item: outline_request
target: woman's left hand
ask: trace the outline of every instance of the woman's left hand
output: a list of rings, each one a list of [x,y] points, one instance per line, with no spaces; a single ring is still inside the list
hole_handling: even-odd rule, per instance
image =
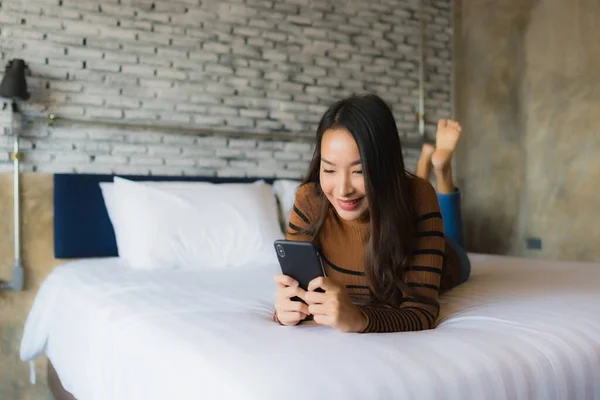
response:
[[[344,332],[362,332],[366,327],[368,322],[366,317],[357,306],[353,304],[347,292],[345,287],[340,285],[326,277],[319,277],[311,281],[308,286],[308,290],[305,295],[309,313],[313,315],[316,323],[333,327]],[[325,293],[316,292],[317,287],[323,289]]]

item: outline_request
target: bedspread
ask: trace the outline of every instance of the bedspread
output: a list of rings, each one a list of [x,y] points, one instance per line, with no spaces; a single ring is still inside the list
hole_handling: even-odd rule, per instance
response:
[[[274,284],[271,276],[279,271],[277,265],[260,265],[228,270],[181,271],[134,271],[122,266],[117,258],[73,261],[56,268],[44,282],[27,317],[20,357],[26,362],[46,353],[56,369],[65,388],[80,400],[239,399],[247,400],[294,399],[420,399],[555,399],[584,400],[600,398],[600,264],[557,262],[471,254],[473,268],[471,280],[441,297],[442,310],[436,329],[420,332],[380,334],[345,334],[310,322],[294,327],[282,327],[272,321]]]

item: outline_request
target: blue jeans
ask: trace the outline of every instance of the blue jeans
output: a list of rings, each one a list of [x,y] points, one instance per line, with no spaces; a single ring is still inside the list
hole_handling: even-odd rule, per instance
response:
[[[460,191],[457,187],[454,193],[448,194],[438,194],[438,200],[442,216],[445,235],[447,242],[453,247],[461,262],[462,272],[461,283],[467,281],[471,272],[471,264],[465,248],[462,227]]]

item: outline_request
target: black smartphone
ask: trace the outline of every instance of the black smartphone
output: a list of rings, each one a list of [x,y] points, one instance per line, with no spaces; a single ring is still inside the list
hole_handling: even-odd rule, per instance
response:
[[[311,242],[301,241],[291,241],[282,239],[274,241],[274,246],[277,254],[282,273],[291,277],[297,281],[302,289],[307,290],[309,282],[316,278],[325,276],[325,274],[321,258],[317,250]],[[295,297],[291,300],[301,300]],[[317,291],[323,292],[320,288]]]

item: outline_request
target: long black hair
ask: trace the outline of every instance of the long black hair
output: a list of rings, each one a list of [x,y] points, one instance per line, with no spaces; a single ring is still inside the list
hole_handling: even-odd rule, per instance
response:
[[[319,217],[310,228],[310,233],[316,236],[321,230],[331,204],[325,198],[320,188],[321,140],[326,131],[336,128],[344,128],[352,135],[358,146],[362,166],[370,217],[370,237],[365,253],[364,267],[366,276],[372,295],[371,302],[392,305],[397,305],[402,297],[402,292],[407,290],[404,281],[404,274],[408,270],[410,258],[417,241],[414,205],[411,194],[409,180],[412,176],[405,169],[400,139],[393,113],[384,100],[373,94],[365,94],[352,96],[334,103],[324,114],[317,128],[315,151],[306,176],[303,183],[314,183],[323,201]]]

